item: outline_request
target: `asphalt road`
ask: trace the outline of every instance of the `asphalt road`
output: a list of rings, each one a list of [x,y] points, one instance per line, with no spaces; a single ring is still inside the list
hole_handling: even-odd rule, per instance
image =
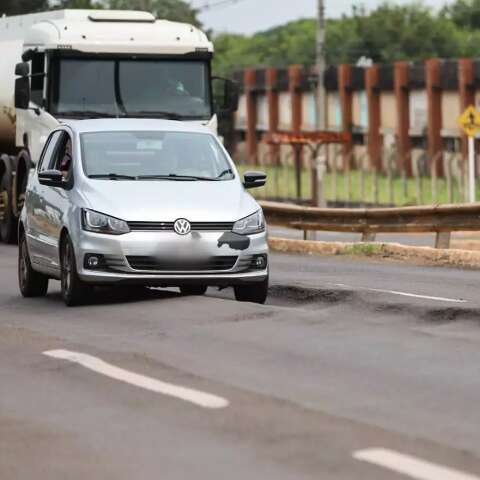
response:
[[[0,246],[0,479],[116,479],[262,479],[383,479],[472,480],[480,478],[480,301],[478,272],[304,256],[272,255],[272,288],[268,306],[235,303],[230,292],[210,289],[206,297],[182,297],[174,291],[100,290],[87,306],[67,310],[61,301],[57,283],[52,281],[49,295],[43,299],[21,299],[16,284],[16,248]]]

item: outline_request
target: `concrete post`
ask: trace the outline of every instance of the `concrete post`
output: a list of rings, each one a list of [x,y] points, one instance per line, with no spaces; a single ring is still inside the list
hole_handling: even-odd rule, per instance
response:
[[[257,129],[257,108],[255,88],[256,82],[256,71],[253,69],[247,69],[244,73],[244,82],[246,99],[247,119],[247,130],[246,134],[247,152],[248,160],[258,165],[258,152]]]
[[[394,84],[396,100],[397,116],[397,144],[398,154],[397,163],[399,171],[404,171],[408,177],[412,176],[411,149],[411,143],[409,133],[410,126],[409,89],[409,83],[410,65],[406,62],[397,62],[394,66]]]
[[[437,156],[443,149],[443,145],[441,133],[442,125],[442,102],[441,79],[441,63],[439,59],[431,59],[426,61],[425,67],[426,75],[427,100],[428,104],[428,155],[431,162],[435,157],[436,161],[436,174],[443,177],[443,164],[442,159]]]
[[[367,94],[369,126],[368,135],[368,149],[371,165],[377,172],[381,170],[382,166],[382,139],[380,131],[380,101],[379,80],[379,69],[378,65],[374,65],[366,69],[365,74],[365,85]]]
[[[342,118],[342,130],[345,132],[351,132],[353,123],[352,102],[353,97],[351,88],[352,80],[352,66],[345,64],[343,64],[338,67],[338,81]],[[348,143],[343,146],[343,165],[344,169],[352,168],[352,159],[353,143],[351,139]]]

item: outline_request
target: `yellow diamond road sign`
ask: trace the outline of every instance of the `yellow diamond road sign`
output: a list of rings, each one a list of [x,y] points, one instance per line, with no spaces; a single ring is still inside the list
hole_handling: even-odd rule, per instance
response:
[[[469,106],[458,119],[458,122],[460,126],[464,131],[467,136],[473,137],[480,133],[480,111],[473,106]]]

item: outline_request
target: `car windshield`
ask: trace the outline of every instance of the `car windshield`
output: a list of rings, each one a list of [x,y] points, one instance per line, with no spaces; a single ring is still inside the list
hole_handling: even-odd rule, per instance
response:
[[[61,58],[55,65],[52,111],[55,115],[73,118],[109,116],[116,117],[144,117],[182,119],[209,119],[212,115],[208,62],[199,60],[133,59],[101,59]]]
[[[111,180],[178,180],[191,181],[202,180],[217,181],[230,180],[234,178],[233,170],[229,160],[213,135],[201,133],[144,131],[116,131],[114,132],[105,132],[85,133],[81,134],[82,157],[85,174],[90,177]]]

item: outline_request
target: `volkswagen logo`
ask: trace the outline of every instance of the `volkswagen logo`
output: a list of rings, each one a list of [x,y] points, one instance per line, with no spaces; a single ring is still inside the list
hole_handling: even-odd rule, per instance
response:
[[[187,235],[191,230],[191,225],[189,221],[185,219],[177,219],[174,224],[174,229],[177,234],[182,235]]]

